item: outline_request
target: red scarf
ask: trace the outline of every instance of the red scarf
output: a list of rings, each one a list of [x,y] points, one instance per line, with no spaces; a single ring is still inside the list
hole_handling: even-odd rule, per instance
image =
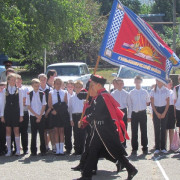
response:
[[[120,106],[118,102],[108,93],[102,93],[106,90],[104,89],[106,88],[102,89],[98,91],[98,95],[102,95],[103,98],[105,102],[111,116],[112,120],[116,121],[114,122],[117,128],[117,130],[119,134],[120,141],[123,142],[125,141],[125,139],[129,140],[129,138],[128,133],[127,133],[125,124],[123,120],[124,113],[119,109]]]

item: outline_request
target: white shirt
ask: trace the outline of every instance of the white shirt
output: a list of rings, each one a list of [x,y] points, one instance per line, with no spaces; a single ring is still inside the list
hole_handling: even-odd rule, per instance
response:
[[[70,119],[72,122],[72,114],[77,113],[82,113],[83,111],[84,104],[84,100],[81,100],[78,98],[76,93],[75,93],[70,97],[69,102],[69,107]]]
[[[176,100],[175,106],[177,110],[180,110],[180,85],[177,93],[176,91],[176,87],[174,87],[173,91],[174,93],[173,92],[174,98],[174,100]],[[178,96],[177,94],[178,92]]]
[[[155,92],[155,89],[154,88],[151,92],[151,97],[155,98],[154,99],[154,105],[158,107],[161,107],[166,106],[167,102],[166,99],[170,97],[170,91],[164,86],[160,87],[162,88],[157,87]]]
[[[42,108],[45,104],[46,105],[45,93],[43,96],[42,103],[40,99],[39,91],[35,92],[33,90],[33,95],[31,103],[30,100],[30,93],[27,97],[26,100],[26,104],[27,106],[31,106],[32,110],[37,114],[40,115],[41,113]],[[30,112],[31,117],[32,116],[36,116],[34,114]],[[45,113],[44,111],[43,116]]]
[[[0,91],[0,103],[1,101],[0,106],[0,117],[4,116],[4,112],[5,100],[5,90],[6,92],[5,88],[1,93]]]
[[[53,105],[57,103],[58,103],[57,92],[59,92],[55,89],[54,88],[51,92],[50,90],[50,93],[52,97],[52,103]],[[59,91],[61,102],[64,102],[64,100],[66,92],[67,91],[63,90],[60,89]]]
[[[117,89],[115,90],[111,93],[111,94],[116,101],[120,104],[120,109],[128,108],[128,98],[129,94],[126,90],[122,89],[121,91]]]
[[[23,93],[21,89],[18,89],[19,99],[19,104],[20,112],[20,116],[24,116],[23,103]],[[17,88],[18,87],[14,86],[13,87],[9,85],[8,88],[9,94],[14,94],[16,92]],[[6,100],[6,96],[4,99],[4,105],[3,109],[5,108]],[[1,112],[1,115],[4,116],[4,110]],[[5,89],[5,93],[6,95],[6,91]]]
[[[27,98],[29,90],[28,87],[22,86],[23,87],[19,88],[22,92],[23,94],[23,98]],[[28,111],[28,107],[25,105],[24,107],[23,105],[23,110],[26,111]]]
[[[44,90],[40,85],[39,90],[40,90],[44,92],[48,89],[48,90],[52,91],[53,90],[52,87],[51,87],[46,84],[46,86]]]
[[[174,92],[171,88],[169,91],[170,95],[170,100],[169,105],[174,105]]]
[[[71,97],[75,95],[75,92],[71,93],[73,94],[68,93],[68,90],[67,93],[67,104],[69,108],[69,101]]]
[[[128,116],[126,117],[131,118],[132,112],[135,111],[133,112],[137,112],[141,111],[146,110],[147,106],[148,105],[146,104],[150,102],[150,98],[148,92],[144,89],[143,88],[139,89],[139,90],[135,88],[136,89],[134,89],[130,91],[128,100],[128,102],[129,100],[128,105],[129,103]]]

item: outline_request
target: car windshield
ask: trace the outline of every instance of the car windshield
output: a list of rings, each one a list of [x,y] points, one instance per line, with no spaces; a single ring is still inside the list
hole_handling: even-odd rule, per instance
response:
[[[53,69],[57,71],[57,75],[60,76],[79,76],[80,73],[79,70],[78,66],[50,66],[52,67],[48,67],[47,72],[51,69]]]
[[[125,79],[131,79],[138,75],[144,78],[145,79],[152,79],[153,77],[146,75],[140,73],[131,69],[126,67],[122,67],[119,74],[119,77]]]

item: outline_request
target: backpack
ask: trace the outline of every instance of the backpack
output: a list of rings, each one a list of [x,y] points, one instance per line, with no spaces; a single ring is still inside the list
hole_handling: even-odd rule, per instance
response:
[[[39,90],[39,94],[41,103],[42,103],[43,99],[44,92],[40,91]],[[33,93],[33,91],[32,91],[29,93],[30,97],[30,103],[32,101]]]

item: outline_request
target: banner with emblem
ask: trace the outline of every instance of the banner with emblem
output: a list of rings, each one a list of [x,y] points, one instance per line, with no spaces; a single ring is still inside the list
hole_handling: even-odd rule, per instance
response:
[[[108,23],[102,43],[99,55],[100,55],[102,59],[112,64],[117,65],[124,65],[140,72],[146,74],[150,75],[164,82],[166,82],[172,67],[175,66],[179,66],[180,60],[172,50],[168,46],[158,35],[152,28],[151,26],[133,12],[119,1],[115,0],[114,1]]]

